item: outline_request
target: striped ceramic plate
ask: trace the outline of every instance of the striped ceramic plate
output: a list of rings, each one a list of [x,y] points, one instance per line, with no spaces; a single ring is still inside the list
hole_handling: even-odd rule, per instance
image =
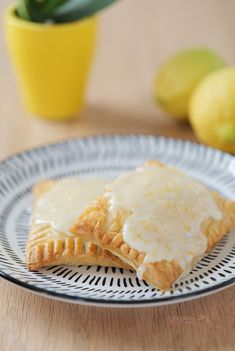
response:
[[[215,189],[226,197],[235,199],[235,162],[232,156],[191,142],[152,136],[122,136],[114,135],[83,138],[67,141],[38,148],[10,157],[0,163],[0,272],[2,277],[28,290],[44,295],[76,303],[81,303],[120,306],[139,306],[154,305],[178,302],[212,293],[231,285],[235,282],[235,232],[225,237],[216,247],[211,254],[204,258],[186,278],[174,286],[171,291],[163,293],[150,286],[145,282],[139,280],[134,272],[121,269],[84,266],[67,267],[63,266],[57,266],[46,268],[34,273],[28,272],[25,266],[24,250],[28,232],[32,197],[32,186],[40,179],[79,175],[84,177],[89,176],[114,177],[122,172],[141,164],[147,159],[159,159],[167,163],[178,167],[187,172],[210,188]]]

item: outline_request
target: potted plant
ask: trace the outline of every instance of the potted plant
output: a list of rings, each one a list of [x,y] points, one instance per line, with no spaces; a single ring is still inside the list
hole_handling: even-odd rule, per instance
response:
[[[115,1],[116,0],[18,0],[15,5],[8,8],[5,13],[6,39],[13,65],[17,74],[22,94],[23,102],[27,110],[32,114],[51,119],[62,120],[71,118],[82,109],[84,102],[84,97],[86,84],[93,53],[97,27],[96,12]]]

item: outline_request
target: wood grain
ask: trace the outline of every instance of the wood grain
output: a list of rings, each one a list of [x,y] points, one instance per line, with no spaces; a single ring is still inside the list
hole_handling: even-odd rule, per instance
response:
[[[21,105],[17,88],[5,47],[2,27],[0,33],[0,159],[10,154],[37,145],[75,136],[102,133],[147,133],[194,139],[193,133],[188,125],[179,124],[166,116],[156,108],[152,98],[152,88],[154,73],[162,61],[177,49],[195,45],[204,45],[212,47],[222,54],[229,63],[235,63],[235,47],[234,43],[235,27],[234,17],[235,5],[233,0],[207,0],[203,1],[173,0],[159,1],[123,0],[101,14],[100,31],[95,60],[91,74],[86,107],[77,119],[69,123],[52,123],[28,116]],[[23,290],[1,279],[0,284],[0,349],[4,351],[49,351],[94,350],[98,351],[135,350],[234,350],[235,340],[235,310],[234,305],[235,289],[231,288],[201,299],[181,304],[155,308],[135,309],[113,309],[74,305],[47,299]],[[12,1],[1,0],[0,11]]]

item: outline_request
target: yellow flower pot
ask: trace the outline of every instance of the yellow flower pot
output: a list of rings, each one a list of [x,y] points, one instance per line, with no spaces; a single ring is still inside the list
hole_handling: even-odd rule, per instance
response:
[[[63,120],[72,118],[75,114],[81,110],[84,104],[85,89],[93,53],[97,27],[97,21],[95,17],[90,17],[79,21],[62,24],[40,24],[23,20],[16,16],[14,7],[9,7],[5,13],[5,17],[6,39],[13,65],[17,74],[25,107],[30,113],[44,118],[56,120]]]

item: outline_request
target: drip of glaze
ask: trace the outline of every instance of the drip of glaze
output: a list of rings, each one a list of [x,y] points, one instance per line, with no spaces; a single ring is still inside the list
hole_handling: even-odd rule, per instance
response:
[[[109,204],[109,210],[112,217],[119,213],[122,220],[124,241],[131,247],[146,254],[143,262],[136,272],[141,279],[148,263],[159,262],[163,260],[169,260],[176,259],[183,271],[183,276],[192,269],[195,259],[201,257],[205,254],[207,246],[207,239],[200,229],[202,222],[211,217],[217,220],[222,219],[222,214],[210,192],[201,184],[182,172],[173,168],[149,164],[136,170],[124,174],[115,180],[108,188],[106,194]]]

